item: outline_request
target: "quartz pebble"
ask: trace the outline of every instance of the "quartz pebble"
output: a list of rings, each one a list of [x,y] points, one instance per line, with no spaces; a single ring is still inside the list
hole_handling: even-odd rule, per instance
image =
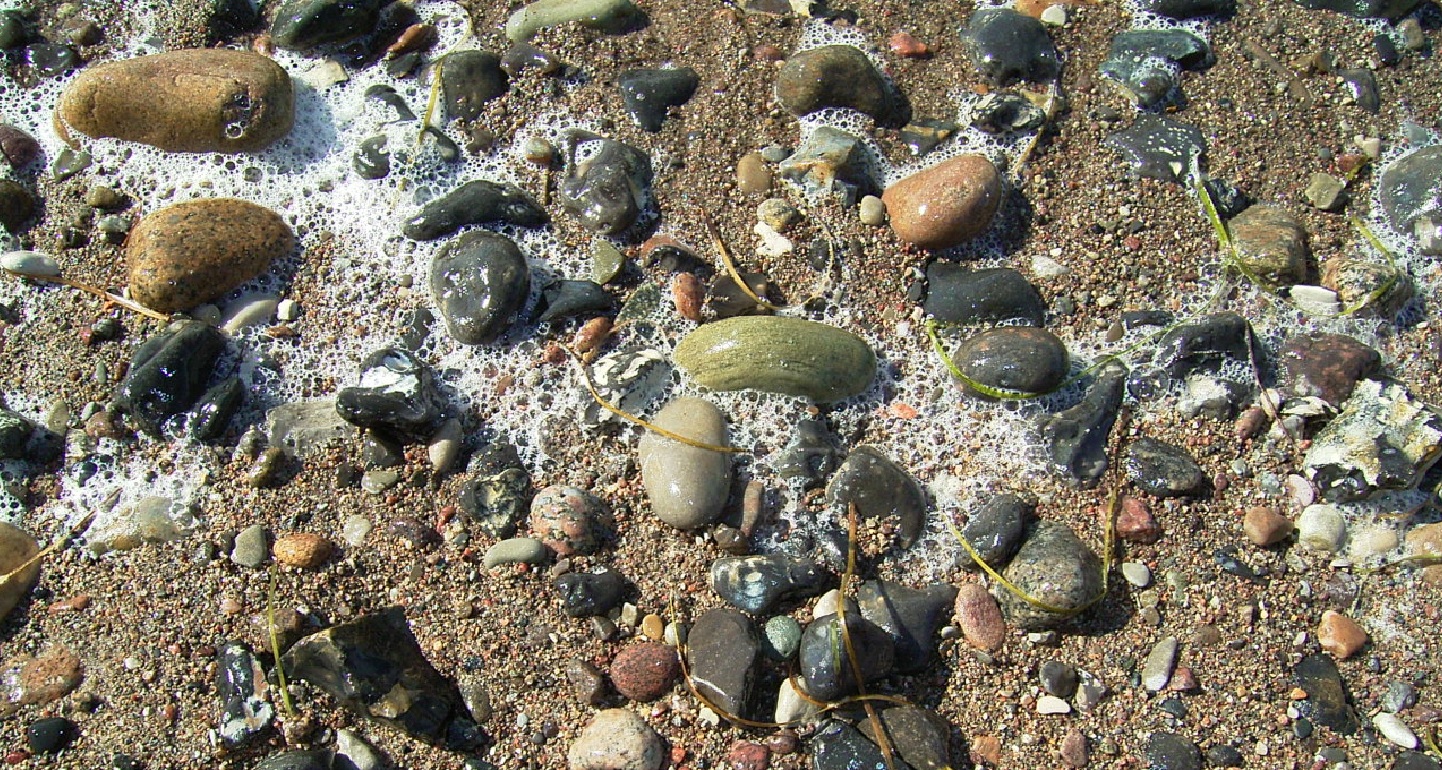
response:
[[[1414,749],[1418,746],[1418,739],[1414,732],[1394,713],[1380,712],[1371,719],[1380,734],[1393,744],[1409,750]]]
[[[1179,646],[1178,641],[1175,637],[1167,637],[1158,642],[1152,649],[1142,666],[1141,677],[1143,686],[1149,691],[1155,693],[1165,689],[1172,676]]]
[[[1305,507],[1296,523],[1300,543],[1313,550],[1325,552],[1339,552],[1347,535],[1347,523],[1339,508],[1329,504],[1316,504]]]

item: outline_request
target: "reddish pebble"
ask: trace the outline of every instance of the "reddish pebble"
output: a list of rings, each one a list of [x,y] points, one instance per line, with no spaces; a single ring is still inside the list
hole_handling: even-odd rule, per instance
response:
[[[273,553],[276,561],[285,565],[305,569],[314,569],[323,565],[332,553],[333,545],[329,540],[319,534],[306,532],[297,532],[284,535],[277,539],[273,546]]]
[[[1277,512],[1274,508],[1267,506],[1256,506],[1247,508],[1243,521],[1243,532],[1253,544],[1264,547],[1275,545],[1289,537],[1295,528],[1291,520]]]
[[[1089,755],[1086,738],[1080,731],[1073,729],[1064,737],[1060,750],[1060,755],[1063,762],[1068,768],[1085,768],[1089,763]]]
[[[572,346],[576,352],[584,354],[598,347],[609,335],[612,329],[612,322],[608,317],[600,316],[589,320],[578,330],[572,341]]]
[[[1198,690],[1198,683],[1192,669],[1187,666],[1178,666],[1175,669],[1172,677],[1168,685],[1168,689],[1176,692],[1189,693]]]
[[[1115,531],[1118,537],[1129,542],[1142,543],[1154,543],[1160,536],[1160,529],[1147,504],[1142,499],[1126,496],[1123,500],[1115,522]]]
[[[752,51],[752,56],[756,61],[769,62],[775,62],[783,60],[785,57],[784,51],[778,46],[771,44],[762,44],[755,47]]]
[[[1234,430],[1234,436],[1238,442],[1244,442],[1256,436],[1267,426],[1269,419],[1264,409],[1259,406],[1252,406],[1242,413],[1237,420]]]
[[[906,58],[918,58],[928,56],[931,52],[927,45],[906,32],[896,32],[889,40],[889,46],[892,53],[898,56]]]
[[[671,284],[671,290],[673,301],[679,315],[688,320],[699,322],[701,318],[701,313],[705,292],[700,280],[693,273],[683,272],[673,276]]]
[[[70,611],[80,611],[88,608],[92,601],[90,596],[83,594],[70,598],[52,603],[48,608],[50,612],[55,613]]]
[[[5,756],[5,764],[16,765],[20,764],[29,758],[30,755],[26,752],[22,750],[10,751]]]
[[[966,640],[975,647],[987,651],[995,651],[1001,647],[1005,640],[1006,626],[997,602],[984,587],[976,583],[968,583],[959,587],[954,607],[956,622]]]
[[[1002,198],[1002,179],[993,163],[983,155],[961,155],[903,178],[886,189],[882,196],[893,230],[901,240],[926,249],[945,249],[979,236],[988,228]]]
[[[1367,643],[1368,635],[1361,627],[1348,617],[1333,610],[1328,610],[1323,613],[1317,632],[1319,643],[1323,650],[1331,654],[1339,660],[1348,658],[1360,650]]]
[[[643,642],[624,648],[613,660],[611,666],[611,680],[617,692],[633,701],[650,702],[659,698],[671,689],[680,674],[680,663],[675,649],[665,644],[653,642]]]
[[[685,760],[688,754],[687,750],[683,747],[673,745],[670,751],[670,763],[671,767],[679,767]]]
[[[764,742],[771,752],[778,755],[788,755],[798,750],[799,746],[799,739],[795,732],[789,729],[783,729],[765,738]]]
[[[583,490],[570,486],[555,485],[542,489],[531,502],[531,534],[561,556],[570,556],[578,553],[587,554],[594,552],[598,544],[592,518],[602,509],[602,503],[595,497]]]
[[[767,770],[769,764],[770,750],[764,745],[747,741],[738,741],[726,756],[732,770]]]
[[[995,736],[974,736],[970,743],[970,757],[973,763],[980,765],[993,766],[999,766],[1001,759],[1001,740]]]

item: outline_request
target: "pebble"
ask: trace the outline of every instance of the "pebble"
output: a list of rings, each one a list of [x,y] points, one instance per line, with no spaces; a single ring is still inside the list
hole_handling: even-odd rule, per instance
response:
[[[333,544],[323,536],[315,533],[297,532],[283,535],[277,538],[272,548],[276,561],[284,565],[304,569],[317,569],[328,560],[333,550]]]
[[[563,208],[585,228],[602,235],[613,236],[621,234],[635,223],[643,211],[643,203],[652,183],[652,170],[649,155],[629,145],[580,130],[570,130],[565,135],[568,163],[566,175],[559,183],[559,197]],[[587,157],[577,162],[576,157]]]
[[[1317,631],[1319,646],[1339,660],[1344,660],[1359,652],[1368,640],[1368,635],[1357,623],[1348,617],[1333,610],[1325,610],[1322,615]]]
[[[82,150],[76,150],[67,146],[58,153],[52,166],[52,175],[55,181],[63,182],[79,174],[89,168],[93,160],[89,153]]]
[[[817,47],[796,53],[789,57],[777,75],[774,88],[778,102],[793,115],[802,116],[827,108],[850,108],[870,116],[884,127],[901,127],[909,120],[909,107],[861,50],[851,45],[835,44]]]
[[[385,348],[371,354],[361,362],[359,384],[343,388],[337,393],[335,411],[346,421],[357,426],[385,432],[400,440],[412,442],[423,442],[435,433],[441,419],[442,403],[431,368],[409,351],[398,348]]]
[[[269,556],[269,533],[263,525],[256,524],[245,528],[236,535],[234,546],[230,555],[231,561],[241,566],[254,569],[260,567]]]
[[[231,749],[246,745],[261,733],[269,729],[276,715],[276,709],[265,696],[269,694],[270,687],[263,668],[246,645],[239,643],[227,643],[220,646],[217,656],[216,692],[222,704],[221,713],[217,729],[224,745]]]
[[[778,172],[782,178],[800,185],[808,197],[838,196],[843,206],[856,205],[861,197],[876,191],[878,184],[872,176],[866,148],[857,136],[831,126],[821,126],[811,133],[792,154],[780,162]]]
[[[763,628],[764,651],[771,659],[779,661],[788,661],[795,655],[799,647],[802,631],[800,624],[793,618],[787,615],[778,615],[767,620]]]
[[[893,230],[901,240],[929,250],[942,250],[973,239],[987,230],[1002,200],[1001,178],[994,164],[983,155],[966,154],[955,157],[908,176],[887,187],[882,197]]]
[[[62,273],[59,263],[51,256],[41,252],[20,250],[6,252],[0,259],[0,267],[9,272],[25,276],[50,277],[58,276]]]
[[[204,385],[226,345],[224,337],[212,327],[195,321],[178,321],[143,342],[132,355],[129,370],[117,388],[114,400],[117,406],[131,415],[146,431],[158,434],[166,421],[190,408],[205,393]]]
[[[1201,770],[1202,760],[1200,749],[1191,741],[1179,735],[1162,732],[1153,732],[1148,740],[1145,753],[1151,770]]]
[[[993,652],[1001,648],[1005,640],[1006,625],[997,602],[983,586],[977,583],[965,583],[959,586],[954,607],[955,620],[967,642],[978,649],[988,652]]]
[[[621,94],[623,107],[632,118],[643,130],[654,133],[660,131],[669,111],[685,104],[691,99],[699,84],[699,78],[695,70],[689,67],[676,68],[624,70],[617,77],[618,88]]]
[[[328,752],[311,750],[286,750],[265,759],[255,765],[255,770],[327,770],[330,758]]]
[[[1059,755],[1066,766],[1075,770],[1087,767],[1090,760],[1087,740],[1084,734],[1078,730],[1072,728],[1064,737],[1059,751]]]
[[[603,285],[609,284],[621,275],[626,266],[626,258],[624,254],[607,240],[598,238],[592,241],[591,254],[592,259],[591,280],[595,283]]]
[[[827,615],[812,622],[804,630],[798,654],[799,670],[807,693],[817,699],[828,702],[856,693],[860,685],[872,682],[891,673],[895,662],[895,652],[890,635],[884,630],[861,617],[848,613],[845,618],[846,632],[860,666],[863,682],[858,682],[842,643],[842,617],[838,614]]]
[[[741,192],[749,194],[764,194],[770,191],[772,180],[772,173],[760,153],[752,152],[741,157],[736,164],[736,173],[737,187]]]
[[[131,297],[147,307],[165,313],[181,311],[218,298],[269,269],[272,260],[289,254],[295,246],[295,237],[285,220],[274,211],[247,201],[230,198],[192,200],[162,208],[142,218],[132,230],[125,247],[125,258],[129,268],[129,288]]]
[[[742,716],[749,701],[757,674],[756,665],[762,652],[763,645],[755,624],[748,616],[735,610],[721,608],[707,611],[698,618],[688,634],[686,648],[687,662],[692,684],[712,703],[729,715]]]
[[[82,682],[84,674],[80,658],[66,646],[56,644],[48,647],[36,657],[21,655],[5,662],[4,673],[7,683],[7,693],[1,707],[8,712],[16,705],[43,705],[51,703],[74,691]]]
[[[1324,654],[1314,654],[1305,657],[1294,666],[1292,674],[1294,683],[1307,696],[1305,700],[1293,701],[1300,713],[1320,725],[1331,729],[1343,735],[1353,735],[1359,727],[1358,719],[1336,665],[1332,658]]]
[[[1145,564],[1137,562],[1124,562],[1121,566],[1121,570],[1128,583],[1138,588],[1146,588],[1151,584],[1152,576],[1151,570]]]
[[[1034,500],[1006,492],[991,498],[974,514],[970,516],[961,530],[962,535],[984,561],[994,569],[1003,569],[1020,546],[1027,526],[1034,516],[1036,505]],[[963,566],[968,569],[977,570],[981,568],[968,555]]]
[[[1014,325],[1043,326],[1047,310],[1038,290],[1018,271],[1008,268],[985,268],[975,271],[953,262],[937,260],[926,267],[926,292],[923,308],[927,315],[940,322],[957,324],[1006,323]]]
[[[1388,165],[1382,173],[1378,182],[1382,207],[1394,229],[1400,233],[1413,233],[1415,222],[1428,217],[1435,219],[1436,213],[1442,206],[1442,145],[1433,145],[1418,149],[1405,155]]]
[[[1419,741],[1414,732],[1394,713],[1381,712],[1373,716],[1372,721],[1380,734],[1390,742],[1404,749],[1411,750],[1417,748]]]
[[[765,745],[747,741],[738,741],[731,747],[726,756],[727,766],[734,770],[767,770],[770,766],[770,749]]]
[[[770,227],[778,233],[784,233],[792,228],[802,220],[802,213],[784,199],[778,198],[768,198],[758,205],[757,210],[758,221]]]
[[[603,615],[620,603],[625,582],[621,575],[613,570],[605,570],[598,573],[570,573],[560,576],[556,581],[556,587],[561,597],[565,613],[571,617],[583,617]]]
[[[637,454],[643,485],[655,516],[677,529],[690,530],[711,524],[719,517],[729,496],[731,473],[731,460],[729,454],[683,444],[654,432],[647,432],[638,444]],[[727,420],[718,408],[705,399],[683,396],[670,401],[652,420],[653,424],[672,433],[715,446],[725,446],[729,442]]]
[[[704,324],[685,336],[672,353],[672,360],[702,387],[719,391],[754,390],[804,397],[819,403],[839,401],[861,394],[870,387],[876,368],[876,357],[868,343],[845,329],[805,319],[779,316],[742,316]]]
[[[872,195],[863,196],[858,205],[858,218],[861,223],[868,226],[877,227],[885,225],[888,220],[886,206],[882,199]]]
[[[1308,253],[1306,232],[1298,218],[1280,206],[1258,204],[1247,207],[1227,223],[1237,257],[1243,267],[1258,279],[1272,286],[1287,286],[1304,281],[1306,277]]]
[[[472,231],[447,244],[433,259],[429,290],[451,337],[465,345],[480,345],[495,341],[514,323],[530,291],[531,279],[528,263],[513,241],[502,235],[485,231]]]
[[[268,411],[266,417],[267,428],[266,434],[270,448],[278,448],[291,457],[309,457],[325,448],[350,440],[356,430],[338,414],[334,404],[327,401],[312,401],[282,404]]]
[[[1399,542],[1399,536],[1396,529],[1385,523],[1365,524],[1350,530],[1348,537],[1348,554],[1355,561],[1361,562],[1381,556],[1395,549]]]
[[[1175,28],[1156,29],[1129,29],[1118,34],[1112,39],[1108,57],[1100,66],[1100,72],[1141,108],[1154,108],[1165,103],[1179,83],[1180,69],[1193,70],[1210,66],[1214,60],[1209,46],[1205,40],[1183,29]]]
[[[1373,115],[1379,114],[1381,105],[1379,87],[1375,74],[1370,69],[1338,69],[1335,73],[1337,77],[1341,78],[1352,99],[1360,109]]]
[[[1391,713],[1396,713],[1410,708],[1416,705],[1418,698],[1417,688],[1410,683],[1393,681],[1387,684],[1387,689],[1381,700],[1381,706],[1384,711]]]
[[[606,694],[606,687],[605,678],[596,666],[586,661],[575,659],[571,659],[565,666],[564,671],[567,679],[578,702],[585,705],[592,706],[600,705],[604,701]]]
[[[488,51],[471,49],[450,52],[440,58],[440,84],[445,113],[450,118],[470,122],[475,121],[482,116],[485,104],[505,94],[508,89],[509,75],[502,69],[500,57]]]
[[[770,611],[775,604],[782,600],[817,595],[823,592],[831,581],[830,577],[816,562],[806,559],[796,559],[780,554],[721,557],[713,562],[710,571],[710,584],[713,591],[729,604],[751,613],[761,614]]]
[[[898,763],[898,768],[906,766],[920,770],[941,770],[955,766],[951,761],[950,748],[951,726],[934,712],[922,707],[908,704],[892,706],[877,710],[877,719],[903,765]],[[873,742],[877,741],[877,724],[867,717],[858,724],[863,735]]]
[[[1415,295],[1415,288],[1410,275],[1396,264],[1375,262],[1370,259],[1337,255],[1323,261],[1320,280],[1323,286],[1335,292],[1338,301],[1348,312],[1365,317],[1378,317],[1391,320],[1406,307]]]
[[[1287,339],[1278,357],[1284,370],[1283,391],[1289,395],[1320,398],[1334,407],[1340,408],[1352,394],[1357,382],[1374,374],[1380,366],[1381,359],[1378,351],[1350,336],[1330,333],[1308,333]]]
[[[506,36],[514,43],[527,42],[541,30],[571,22],[578,22],[583,26],[604,31],[619,31],[643,19],[645,14],[629,0],[537,0],[511,13],[505,26]]]
[[[270,36],[276,46],[289,50],[312,51],[318,47],[347,42],[367,34],[376,28],[382,0],[288,0],[277,10],[270,29]]]
[[[572,486],[552,485],[537,492],[531,503],[530,516],[532,534],[560,557],[594,553],[599,546],[598,520],[605,507],[602,501],[584,490]]]
[[[500,540],[487,549],[482,559],[483,566],[488,570],[501,566],[517,564],[527,564],[536,565],[543,564],[548,558],[544,543],[538,539],[523,537]]]
[[[0,123],[0,156],[14,169],[20,169],[28,165],[40,155],[40,145],[32,136],[19,128],[9,124]]]
[[[1212,487],[1208,476],[1186,450],[1180,447],[1144,436],[1128,445],[1126,462],[1128,476],[1140,489],[1160,497],[1194,497],[1206,495]]]
[[[29,724],[25,731],[27,745],[31,751],[40,754],[55,754],[68,747],[79,735],[78,725],[68,719],[61,717],[50,717],[39,719]]]
[[[1094,599],[1100,591],[1101,562],[1095,552],[1085,544],[1066,526],[1055,522],[1041,521],[1002,574],[1018,589],[1051,606],[1067,610],[1078,609]],[[1059,614],[1030,605],[1006,590],[998,587],[996,591],[999,603],[1009,623],[1027,631],[1046,630],[1067,620],[1071,615]]]
[[[1369,379],[1359,382],[1340,414],[1314,436],[1303,460],[1303,473],[1317,489],[1324,501],[1345,503],[1365,499],[1383,490],[1409,489],[1415,486],[1442,450],[1442,417],[1414,398],[1402,384]]]
[[[986,8],[974,11],[961,35],[969,58],[985,82],[994,87],[1002,87],[1023,80],[1040,84],[1055,79],[1060,71],[1060,60],[1054,44],[1044,26],[1037,20],[1009,8]]]
[[[358,732],[348,729],[338,729],[335,734],[336,742],[336,756],[332,761],[332,770],[383,770],[386,766],[386,761],[377,750],[368,743]]]
[[[0,619],[4,619],[29,592],[39,575],[41,565],[38,561],[29,565],[26,569],[11,576],[10,575],[35,556],[40,550],[38,542],[29,533],[5,521],[0,521],[0,574],[10,576],[0,586]]]
[[[1071,713],[1072,709],[1070,705],[1065,700],[1049,694],[1043,694],[1037,698],[1035,706],[1038,714],[1048,715],[1067,714]]]
[[[1325,172],[1313,172],[1310,177],[1308,183],[1301,194],[1309,205],[1319,210],[1331,212],[1341,211],[1348,199],[1345,181]]]
[[[1243,763],[1243,757],[1237,749],[1227,744],[1216,744],[1207,749],[1206,754],[1207,761],[1212,765],[1218,767],[1241,767]]]
[[[1055,471],[1085,486],[1094,486],[1108,467],[1106,444],[1124,394],[1127,369],[1115,362],[1104,365],[1080,402],[1058,413],[1041,416],[1038,420],[1039,430]]]
[[[1189,175],[1193,164],[1206,154],[1206,142],[1200,130],[1193,126],[1161,116],[1144,113],[1139,115],[1130,127],[1108,136],[1102,143],[1118,151],[1136,175],[1181,184]]]
[[[402,227],[403,234],[410,239],[425,241],[434,240],[450,234],[467,225],[499,223],[528,227],[540,226],[549,221],[548,215],[526,192],[513,185],[483,180],[473,180],[428,203]]]
[[[0,180],[0,227],[11,232],[18,232],[24,223],[33,217],[37,209],[37,203],[34,195],[20,183],[8,179]]]
[[[875,446],[863,445],[854,449],[826,487],[826,504],[843,519],[854,504],[858,518],[865,520],[877,519],[895,523],[897,543],[907,549],[920,537],[927,512],[927,501],[924,491],[913,477]]]
[[[63,91],[55,106],[57,129],[69,128],[95,138],[110,137],[151,145],[169,152],[259,152],[290,133],[294,117],[294,98],[290,75],[270,58],[258,53],[223,49],[198,49],[166,52],[107,62],[85,68]]]
[[[1256,546],[1269,547],[1277,544],[1289,538],[1295,529],[1292,521],[1269,506],[1252,506],[1245,511],[1243,522],[1243,530],[1247,538]]]
[[[1079,681],[1076,669],[1072,666],[1062,661],[1056,660],[1048,660],[1043,662],[1038,671],[1038,680],[1045,692],[1055,697],[1064,699],[1069,698],[1076,692]]]
[[[1150,692],[1155,693],[1163,691],[1171,679],[1179,648],[1178,640],[1174,637],[1166,637],[1155,644],[1143,663],[1140,673],[1142,686]]]
[[[1065,344],[1051,332],[1038,327],[997,327],[966,339],[951,355],[956,366],[971,382],[962,381],[967,392],[976,392],[975,385],[1009,394],[1040,394],[1053,392],[1062,384],[1069,370],[1070,360]],[[988,395],[986,390],[981,390],[978,395]]]
[[[121,551],[133,549],[146,542],[166,542],[178,539],[188,534],[195,526],[195,512],[191,506],[177,505],[170,498],[151,496],[141,499],[132,505],[121,509],[115,517],[95,523],[87,533],[90,549],[96,556],[111,551]]]
[[[619,694],[634,701],[650,702],[658,699],[671,690],[681,673],[680,661],[674,648],[658,642],[641,642],[631,644],[620,651],[611,662],[610,675],[612,683]]]
[[[810,743],[813,770],[852,770],[860,768],[887,768],[888,761],[878,746],[849,724],[838,720],[828,720],[812,736]]]
[[[895,652],[895,665],[897,673],[914,673],[923,670],[936,653],[936,632],[946,621],[956,596],[956,588],[945,584],[935,584],[915,589],[888,580],[868,580],[857,586],[856,601],[862,617],[874,624],[890,635]]]

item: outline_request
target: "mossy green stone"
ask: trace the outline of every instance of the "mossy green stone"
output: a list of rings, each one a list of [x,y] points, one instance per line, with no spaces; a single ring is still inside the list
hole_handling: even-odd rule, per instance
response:
[[[755,390],[809,398],[816,402],[833,402],[856,396],[869,388],[876,369],[876,355],[865,341],[845,330],[822,323],[796,318],[775,316],[746,316],[727,319],[700,326],[681,341],[672,354],[674,362],[699,384],[715,391]]]

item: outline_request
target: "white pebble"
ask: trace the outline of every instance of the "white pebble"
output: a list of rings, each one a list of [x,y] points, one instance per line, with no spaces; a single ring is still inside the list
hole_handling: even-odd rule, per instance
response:
[[[1336,506],[1325,504],[1316,504],[1307,507],[1303,510],[1297,522],[1300,543],[1313,550],[1334,553],[1340,550],[1347,534],[1347,525],[1342,513]]]
[[[272,296],[261,294],[248,294],[227,305],[221,330],[231,335],[248,326],[267,323],[273,318],[279,301]]]
[[[453,466],[459,453],[462,437],[462,430],[460,422],[453,417],[445,421],[429,441],[427,449],[428,457],[434,474],[438,476],[443,475]]]
[[[1384,554],[1395,549],[1400,544],[1397,530],[1383,523],[1377,523],[1354,529],[1348,539],[1348,552],[1352,559],[1361,561]]]
[[[298,303],[291,299],[285,299],[280,301],[277,307],[276,314],[278,319],[284,322],[296,321],[300,316],[300,307]]]
[[[1144,564],[1137,562],[1127,562],[1122,564],[1121,569],[1123,575],[1127,582],[1138,588],[1145,588],[1151,583],[1152,577],[1150,569]]]
[[[1038,278],[1052,278],[1064,276],[1070,274],[1071,270],[1053,258],[1042,255],[1034,255],[1031,260],[1031,270]]]
[[[790,240],[765,223],[757,222],[753,229],[756,235],[761,239],[756,248],[757,253],[762,256],[773,257],[779,257],[794,250],[794,243]]]
[[[1072,711],[1071,707],[1065,700],[1049,694],[1043,694],[1036,700],[1036,709],[1039,714],[1067,714]]]
[[[366,517],[358,515],[352,515],[345,520],[342,529],[342,538],[351,548],[358,548],[362,546],[373,527],[371,521]]]
[[[1067,15],[1065,7],[1060,4],[1053,4],[1044,9],[1039,18],[1042,23],[1050,26],[1059,27],[1064,26],[1067,21]]]
[[[880,226],[885,224],[887,220],[885,204],[879,197],[868,195],[862,198],[859,204],[858,216],[861,223],[870,226]]]
[[[1385,712],[1380,712],[1371,719],[1374,725],[1386,739],[1396,745],[1408,750],[1415,749],[1418,744],[1418,738],[1396,714]]]
[[[1298,284],[1291,287],[1289,293],[1294,304],[1307,315],[1314,316],[1334,316],[1339,314],[1342,308],[1336,292],[1320,286]]]

